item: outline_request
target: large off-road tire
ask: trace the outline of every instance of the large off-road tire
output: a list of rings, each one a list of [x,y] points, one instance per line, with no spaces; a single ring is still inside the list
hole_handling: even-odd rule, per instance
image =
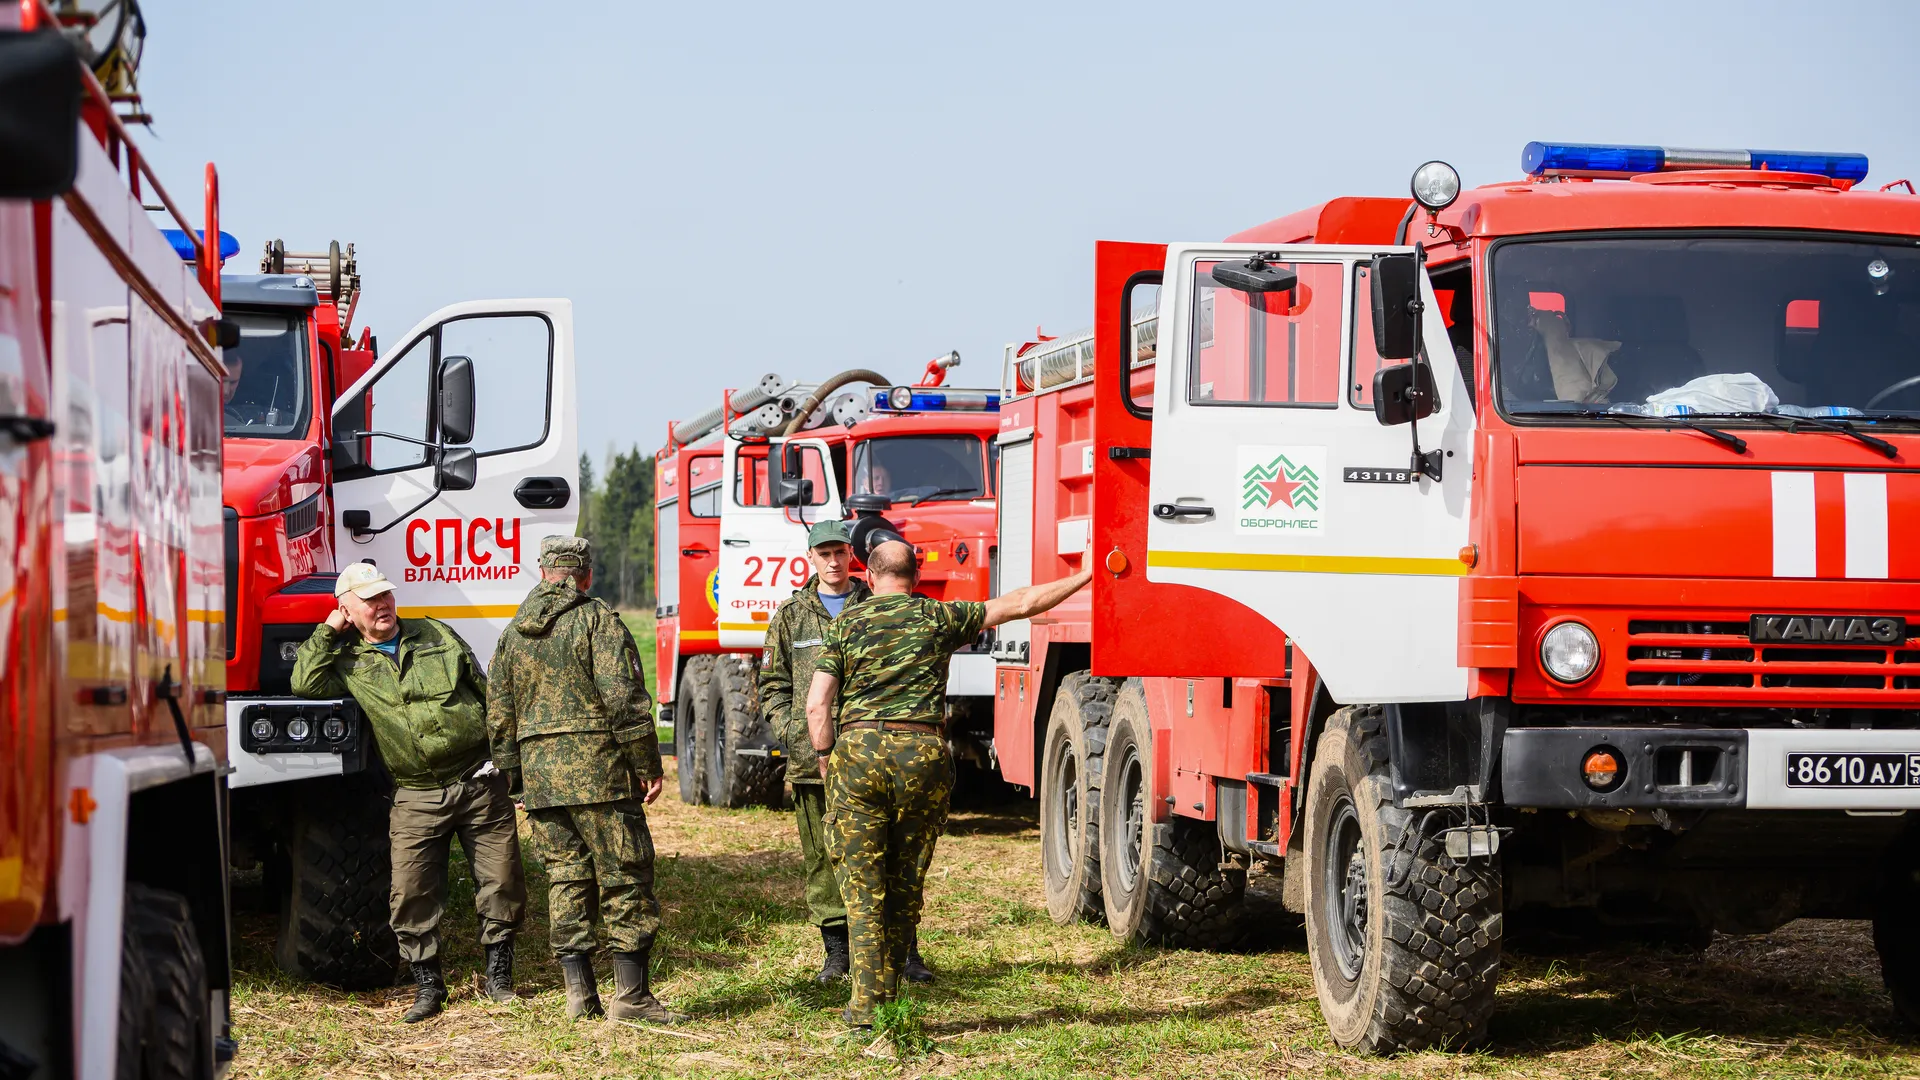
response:
[[[1101,899],[1099,805],[1103,760],[1108,738],[1108,725],[1119,680],[1094,678],[1082,671],[1067,675],[1057,690],[1046,730],[1039,782],[1040,829],[1044,887],[1050,916],[1060,925],[1105,917]]]
[[[1888,853],[1873,924],[1875,946],[1881,961],[1883,980],[1899,1017],[1910,1027],[1920,1027],[1920,921],[1916,921],[1920,914],[1920,838],[1907,836]]]
[[[679,798],[687,805],[705,805],[708,801],[706,791],[704,761],[699,748],[699,731],[711,699],[710,683],[714,658],[710,654],[691,657],[681,671],[675,687],[674,718],[674,737]]]
[[[283,834],[286,891],[282,897],[275,961],[284,971],[310,981],[352,990],[392,986],[398,965],[397,943],[389,923],[391,879],[389,827],[392,788],[383,771],[346,777],[303,781]]]
[[[707,786],[712,804],[728,808],[782,805],[784,760],[736,753],[738,747],[762,748],[774,743],[760,714],[756,680],[757,670],[752,657],[725,654],[716,660],[712,685],[717,705],[708,710],[703,728],[702,757],[707,773]]]
[[[1145,694],[1140,679],[1129,679],[1117,690],[1102,767],[1099,819],[1100,873],[1103,911],[1111,933],[1122,941],[1189,948],[1229,948],[1244,939],[1245,869],[1226,866],[1215,823],[1175,816],[1156,825],[1151,812],[1165,794],[1153,790],[1153,743]]]
[[[1446,855],[1438,831],[1459,822],[1443,809],[1422,829],[1427,812],[1393,807],[1383,717],[1378,706],[1353,706],[1335,712],[1318,741],[1309,779],[1305,828],[1307,930],[1312,970],[1321,1008],[1335,1042],[1344,1048],[1380,1053],[1473,1045],[1484,1037],[1499,972],[1503,928],[1501,883],[1497,860],[1484,858],[1456,862]]]
[[[123,919],[120,1004],[116,1077],[128,1080],[204,1080],[213,1076],[214,1067],[207,970],[186,899],[178,894],[134,883],[127,886]]]

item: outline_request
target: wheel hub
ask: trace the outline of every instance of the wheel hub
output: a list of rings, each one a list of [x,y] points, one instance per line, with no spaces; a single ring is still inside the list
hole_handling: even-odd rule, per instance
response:
[[[1357,979],[1364,963],[1370,915],[1370,896],[1363,838],[1357,811],[1351,799],[1343,796],[1333,811],[1326,841],[1322,915],[1335,958],[1344,978]]]
[[[1137,752],[1130,747],[1121,768],[1122,786],[1121,791],[1126,809],[1124,826],[1118,838],[1119,867],[1121,880],[1130,892],[1137,884],[1141,863],[1141,841],[1145,811],[1144,773]]]

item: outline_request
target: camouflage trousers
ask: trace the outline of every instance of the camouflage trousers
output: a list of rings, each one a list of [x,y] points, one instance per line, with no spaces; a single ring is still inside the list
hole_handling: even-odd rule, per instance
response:
[[[805,877],[804,898],[812,924],[824,927],[840,927],[847,923],[847,913],[833,869],[829,838],[825,824],[826,810],[826,793],[823,783],[793,783],[795,817],[800,839]]]
[[[591,952],[595,946],[593,927],[596,915],[606,928],[609,947],[614,952],[633,952],[650,945],[660,925],[659,906],[653,894],[654,852],[641,799],[635,798],[613,802],[529,809],[532,848],[545,867],[549,880],[550,945],[554,955]]]
[[[457,838],[475,883],[474,896],[482,944],[490,945],[509,940],[523,919],[527,895],[512,802],[503,776],[459,780],[442,788],[396,788],[389,820],[391,856],[390,918],[402,958],[411,963],[436,959],[440,949],[439,927],[447,900],[450,845]]]
[[[853,986],[849,1014],[854,1023],[871,1024],[874,1007],[892,999],[922,912],[924,878],[948,814],[953,775],[945,738],[935,733],[843,730],[829,761],[827,780],[827,826],[837,881],[847,909]]]

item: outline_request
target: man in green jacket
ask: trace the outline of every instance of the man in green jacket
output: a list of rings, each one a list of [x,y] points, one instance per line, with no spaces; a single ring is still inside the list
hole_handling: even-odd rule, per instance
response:
[[[807,731],[804,690],[811,685],[815,664],[829,624],[846,608],[872,595],[866,583],[852,577],[852,554],[847,523],[839,520],[816,523],[808,534],[809,557],[816,574],[778,608],[768,627],[757,681],[763,718],[785,748],[806,877],[804,896],[812,921],[820,928],[826,960],[814,980],[825,985],[849,974],[847,913],[834,877],[825,830],[825,789]]]
[[[663,772],[640,653],[620,617],[606,604],[585,594],[592,580],[590,544],[584,537],[547,537],[540,546],[541,581],[526,598],[496,647],[487,704],[495,764],[508,774],[510,788],[521,791],[532,826],[531,843],[549,873],[550,944],[562,968],[570,1018],[606,1014],[615,1019],[675,1023],[687,1018],[666,1009],[650,992],[649,954],[660,925],[660,908],[653,894],[653,848],[643,806],[660,796]],[[591,962],[596,907],[612,951],[617,994],[603,1011]]]
[[[513,808],[505,778],[489,765],[486,720],[487,678],[468,645],[446,625],[431,618],[399,619],[392,584],[373,563],[353,563],[341,571],[334,590],[339,605],[299,648],[292,678],[293,693],[310,698],[354,697],[367,717],[382,758],[396,785],[390,819],[392,874],[390,917],[402,957],[410,964],[417,996],[403,1019],[410,1024],[438,1014],[448,997],[439,956],[438,926],[445,907],[450,842],[457,835],[473,873],[481,939],[486,951],[486,992],[494,1001],[513,1001],[513,935],[525,912],[526,892]]]

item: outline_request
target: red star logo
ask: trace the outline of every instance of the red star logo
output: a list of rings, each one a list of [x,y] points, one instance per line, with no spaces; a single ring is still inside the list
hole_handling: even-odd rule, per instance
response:
[[[1259,481],[1259,486],[1265,488],[1268,494],[1266,507],[1270,507],[1282,501],[1290,508],[1295,508],[1293,497],[1295,490],[1304,483],[1288,481],[1283,474],[1270,481]]]

